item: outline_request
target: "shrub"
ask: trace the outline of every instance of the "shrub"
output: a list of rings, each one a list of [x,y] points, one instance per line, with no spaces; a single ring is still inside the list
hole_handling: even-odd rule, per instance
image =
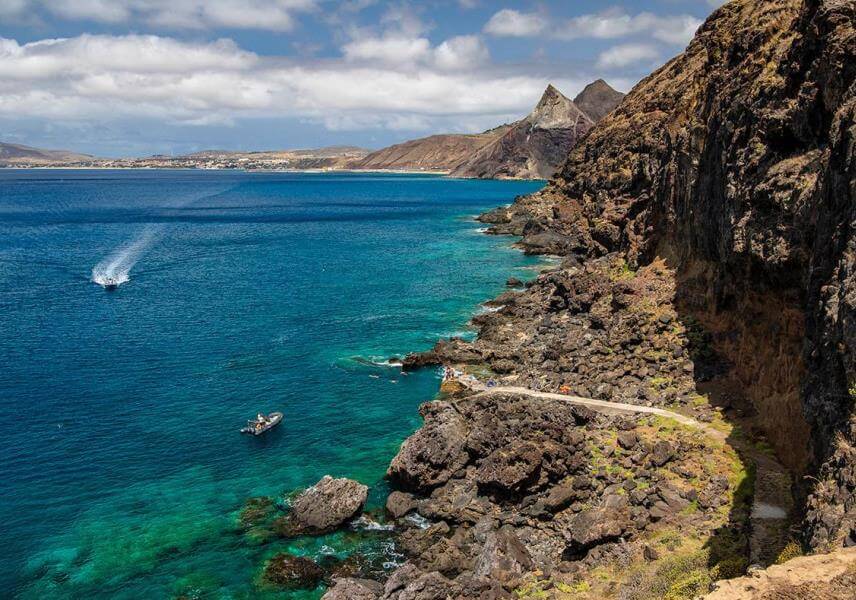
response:
[[[775,564],[782,564],[792,559],[803,555],[802,549],[799,543],[791,539],[780,552],[775,560]]]

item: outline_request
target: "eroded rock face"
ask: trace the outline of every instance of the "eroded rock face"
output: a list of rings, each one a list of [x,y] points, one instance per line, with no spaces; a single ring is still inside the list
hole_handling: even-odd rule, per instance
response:
[[[290,512],[281,528],[289,535],[319,535],[330,532],[342,526],[358,516],[362,511],[368,496],[368,487],[350,479],[335,479],[326,475],[317,483],[303,492],[294,500]]]
[[[806,502],[806,541],[815,547],[856,543],[856,424],[851,390],[856,377],[856,260],[852,223],[856,220],[856,82],[856,4],[839,0],[731,0],[713,14],[684,53],[641,82],[616,109],[592,129],[544,190],[481,217],[495,233],[519,235],[525,252],[559,254],[563,262],[517,292],[507,292],[494,303],[500,309],[473,319],[481,331],[475,343],[434,348],[430,364],[480,364],[511,385],[642,405],[680,407],[703,421],[715,418],[698,387],[714,380],[739,391],[740,398],[723,397],[723,408],[750,412],[788,466],[817,476]],[[408,551],[422,589],[467,599],[463,585],[481,581],[480,556],[494,556],[495,533],[508,527],[541,571],[559,568],[571,572],[637,551],[643,560],[656,561],[659,551],[639,548],[640,532],[659,527],[713,526],[734,491],[733,482],[715,469],[698,470],[714,450],[691,437],[662,442],[637,422],[581,414],[549,402],[493,396],[433,403],[425,410],[425,427],[406,443],[389,472],[392,484],[416,494],[418,513],[438,523],[429,531],[413,535]]]
[[[451,403],[445,402],[433,402],[422,406],[421,413],[427,424],[404,442],[400,450],[390,465],[387,475],[403,489],[424,493],[449,480],[456,471],[464,466],[468,459],[464,450],[466,427],[463,418]]]
[[[392,492],[389,504],[409,507],[429,522],[423,529],[405,518],[399,519],[398,547],[410,560],[408,569],[435,576],[419,578],[419,590],[443,589],[453,597],[477,598],[476,590],[504,597],[521,585],[526,574],[538,570],[548,572],[562,565],[592,565],[633,548],[641,554],[641,546],[627,546],[641,539],[640,533],[658,524],[672,528],[684,518],[682,512],[706,485],[718,490],[722,499],[731,497],[727,479],[724,489],[715,488],[716,466],[734,461],[733,453],[724,459],[724,449],[711,450],[703,439],[690,431],[661,430],[642,417],[608,416],[558,400],[504,393],[487,396],[471,395],[449,402],[431,403],[424,412],[426,424],[403,445],[402,452],[411,453],[425,432],[438,432],[454,421],[453,452],[447,443],[428,445],[439,450],[427,473],[424,461],[395,459],[399,466],[389,472],[391,486],[407,486],[413,493]],[[724,517],[712,504],[698,510],[692,521],[712,531]],[[653,450],[659,442],[668,443],[670,460],[658,465]],[[633,444],[624,449],[614,435],[620,429]]]

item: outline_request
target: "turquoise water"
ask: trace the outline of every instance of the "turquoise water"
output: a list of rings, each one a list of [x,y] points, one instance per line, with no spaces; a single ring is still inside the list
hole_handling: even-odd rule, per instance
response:
[[[481,235],[471,215],[537,189],[538,183],[453,180],[424,176],[210,172],[0,171],[0,414],[2,418],[0,498],[1,589],[23,598],[260,597],[317,597],[321,592],[276,594],[259,583],[264,560],[281,549],[318,558],[360,551],[394,562],[396,557],[383,534],[361,531],[294,540],[271,539],[242,529],[237,517],[248,496],[268,495],[278,500],[328,474],[356,478],[372,487],[371,507],[383,504],[385,468],[402,440],[419,425],[417,406],[437,393],[437,373],[425,371],[405,376],[382,362],[390,356],[428,348],[440,336],[472,334],[466,323],[481,302],[500,292],[507,276],[529,276],[537,262],[510,248],[510,239]],[[285,423],[259,440],[237,434],[238,427],[259,411],[283,410]],[[91,280],[110,276],[123,283],[112,293]]]

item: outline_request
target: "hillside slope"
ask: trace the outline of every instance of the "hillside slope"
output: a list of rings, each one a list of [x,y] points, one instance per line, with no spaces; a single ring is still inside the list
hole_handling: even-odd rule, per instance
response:
[[[49,150],[31,147],[25,145],[5,143],[0,142],[0,166],[4,165],[13,166],[23,164],[33,165],[50,164],[59,164],[91,159],[91,156],[63,150]]]
[[[401,143],[374,152],[362,159],[349,164],[350,168],[365,170],[416,170],[448,172],[486,145],[498,139],[508,128],[504,126],[479,134],[440,134]]]

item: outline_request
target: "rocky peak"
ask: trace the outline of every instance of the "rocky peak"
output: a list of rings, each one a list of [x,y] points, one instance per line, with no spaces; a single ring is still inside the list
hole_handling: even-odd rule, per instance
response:
[[[453,171],[452,175],[460,177],[497,178],[547,178],[553,175],[576,143],[595,123],[569,99],[551,84],[546,89],[533,111],[525,118],[515,123],[497,140],[481,149]]]
[[[585,87],[574,99],[573,103],[596,123],[620,104],[625,95],[612,88],[607,82],[602,79],[598,79]]]
[[[567,126],[569,122],[577,123],[581,120],[591,122],[590,118],[581,111],[574,103],[551,84],[546,89],[535,108],[526,119],[532,127],[549,128]]]

